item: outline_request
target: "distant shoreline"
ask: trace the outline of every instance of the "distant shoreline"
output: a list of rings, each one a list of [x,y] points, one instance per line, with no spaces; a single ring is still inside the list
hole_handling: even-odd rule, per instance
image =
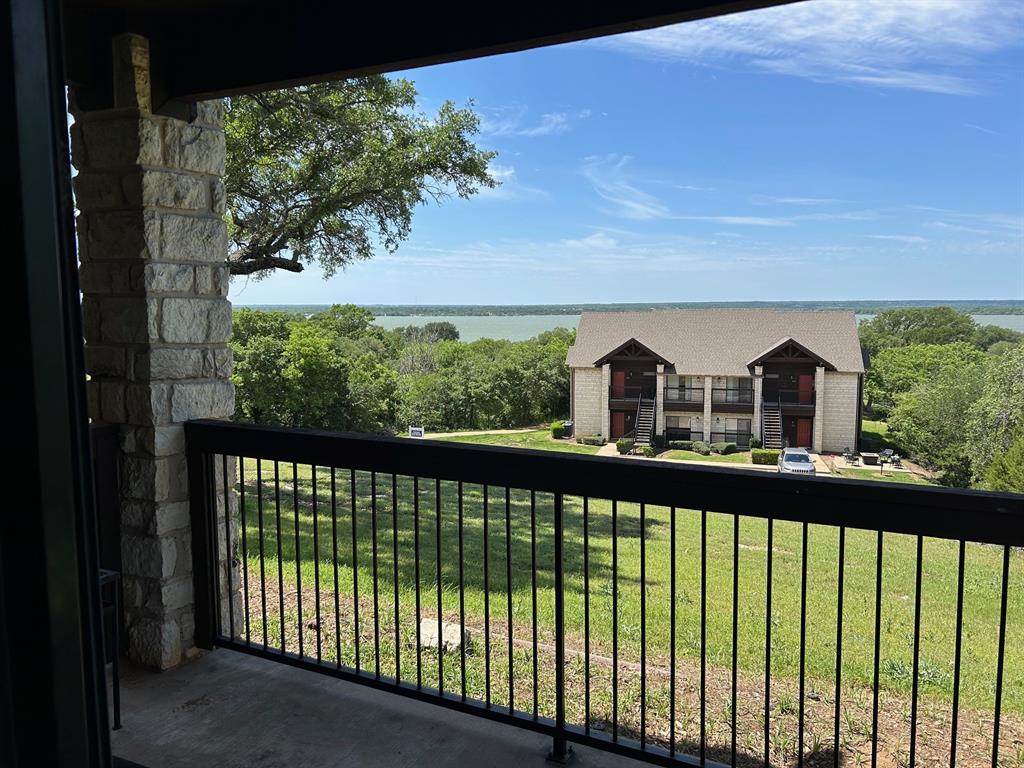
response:
[[[932,300],[881,301],[863,300],[859,301],[789,301],[601,303],[515,305],[360,305],[378,317],[429,316],[512,316],[575,315],[588,311],[622,312],[669,309],[755,308],[803,311],[847,310],[860,314],[876,314],[881,311],[892,309],[949,306],[972,315],[1024,315],[1024,300],[966,300],[954,301]],[[254,310],[295,312],[306,314],[326,310],[329,304],[256,304],[243,306]]]

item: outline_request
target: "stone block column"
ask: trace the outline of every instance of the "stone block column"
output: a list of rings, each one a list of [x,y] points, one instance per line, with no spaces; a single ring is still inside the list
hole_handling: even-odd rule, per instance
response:
[[[609,401],[611,382],[611,366],[609,362],[602,365],[602,382],[600,394],[601,410],[601,436],[606,441],[610,439],[611,418],[610,413]]]
[[[712,426],[711,416],[712,414],[713,377],[705,375],[704,380],[703,425],[703,439],[705,442],[710,441]]]
[[[825,395],[825,370],[823,366],[817,366],[815,370],[815,412],[812,433],[812,451],[820,453],[823,446],[823,438]]]
[[[762,439],[762,415],[763,393],[763,366],[755,366],[753,382],[753,414],[751,428],[751,437],[760,440]]]
[[[665,377],[664,364],[657,363],[655,403],[656,407],[655,414],[655,435],[664,435],[665,431],[664,397],[665,385]]]
[[[95,421],[121,425],[120,488],[121,544],[128,655],[150,668],[165,669],[178,664],[192,654],[194,621],[190,516],[183,422],[197,417],[227,418],[233,414],[232,356],[227,344],[231,333],[224,192],[225,145],[220,102],[199,103],[195,120],[189,123],[151,113],[148,41],[141,36],[124,35],[114,39],[114,108],[76,114],[72,134],[75,197],[80,213],[77,224],[90,417]],[[234,562],[234,529],[225,532],[221,525],[222,571]],[[219,520],[225,520],[223,490],[218,492]],[[229,463],[229,483],[234,483],[234,465]],[[217,483],[222,484],[223,471],[218,463]]]

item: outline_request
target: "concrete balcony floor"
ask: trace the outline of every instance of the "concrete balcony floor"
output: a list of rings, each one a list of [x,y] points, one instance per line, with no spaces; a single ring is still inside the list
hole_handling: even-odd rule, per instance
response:
[[[551,740],[534,733],[221,648],[167,673],[152,673],[128,666],[122,672],[122,729],[112,732],[113,755],[152,768],[196,768],[203,765],[224,768],[290,768],[416,766],[434,768],[476,766],[500,768],[544,768]],[[574,765],[600,767],[641,765],[636,761],[576,746]]]

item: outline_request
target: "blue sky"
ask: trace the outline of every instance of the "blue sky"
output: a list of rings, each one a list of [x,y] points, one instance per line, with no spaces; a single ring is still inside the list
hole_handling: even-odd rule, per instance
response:
[[[503,185],[473,198],[417,209],[411,237],[396,252],[352,265],[327,281],[317,269],[232,282],[230,297],[238,304],[287,303],[441,304],[834,299],[1024,299],[1024,5],[1008,0],[897,2],[891,0],[814,1],[627,35],[409,71],[428,113],[448,98],[462,104],[472,98],[483,122],[478,145],[498,152],[491,168]]]

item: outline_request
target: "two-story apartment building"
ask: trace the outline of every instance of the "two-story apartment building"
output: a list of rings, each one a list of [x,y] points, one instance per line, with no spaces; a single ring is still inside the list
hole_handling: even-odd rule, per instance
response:
[[[752,437],[761,439],[766,447],[801,446],[820,451],[856,450],[860,428],[864,366],[853,312],[811,312],[746,309],[711,309],[613,313],[584,313],[566,360],[571,372],[571,412],[576,435],[599,435],[610,440],[632,435],[643,445],[659,433],[669,439],[734,442],[745,448]]]

